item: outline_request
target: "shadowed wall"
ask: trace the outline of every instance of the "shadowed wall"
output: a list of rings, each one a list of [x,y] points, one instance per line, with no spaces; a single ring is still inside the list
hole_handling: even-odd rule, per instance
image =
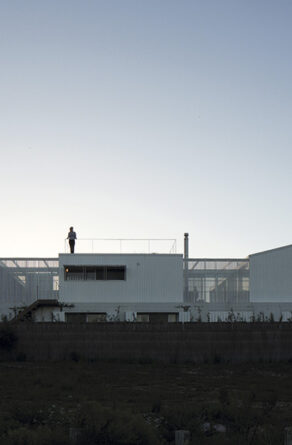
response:
[[[12,325],[13,329],[18,338],[17,344],[10,354],[11,360],[21,356],[29,360],[65,360],[74,357],[96,360],[119,360],[150,361],[155,360],[174,363],[190,362],[232,362],[292,360],[292,323],[201,323],[183,324],[179,323],[167,324],[121,323],[72,324],[68,323],[23,323]],[[7,354],[1,353],[3,359],[8,359]]]

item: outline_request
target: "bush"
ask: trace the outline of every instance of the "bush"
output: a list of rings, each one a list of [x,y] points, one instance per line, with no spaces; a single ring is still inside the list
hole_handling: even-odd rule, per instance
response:
[[[106,444],[111,445],[158,445],[161,443],[157,433],[151,425],[147,424],[142,416],[127,411],[123,411],[105,408],[97,403],[87,403],[81,409],[76,420],[76,425],[82,428],[83,430],[78,441],[79,445],[89,445],[98,443],[100,445]]]
[[[0,328],[0,349],[4,350],[5,351],[11,351],[14,347],[17,341],[17,337],[12,328],[12,327],[5,323],[3,323],[3,324]]]
[[[67,431],[63,431],[59,429],[52,430],[46,426],[40,426],[36,429],[25,427],[21,427],[17,429],[9,431],[6,437],[0,437],[1,445],[70,445],[69,435],[68,435]]]

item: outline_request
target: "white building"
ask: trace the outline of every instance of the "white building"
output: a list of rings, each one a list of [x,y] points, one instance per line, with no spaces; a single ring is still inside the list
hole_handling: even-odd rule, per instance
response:
[[[87,321],[106,320],[120,320],[149,319],[150,313],[163,314],[169,319],[177,320],[175,314],[179,312],[176,306],[183,303],[183,256],[175,254],[61,254],[59,258],[59,275],[60,279],[59,302],[65,306],[65,319],[69,321],[80,320]]]
[[[49,267],[48,261],[19,260],[4,259],[0,260],[2,267],[2,287],[6,287],[6,309],[17,309],[17,299],[7,308],[10,291],[14,294],[16,289],[19,295],[18,300],[20,306],[29,306],[22,313],[22,317],[27,314],[37,321],[65,321],[74,322],[115,321],[178,321],[187,316],[179,314],[183,305],[183,255],[176,254],[59,254],[58,269]],[[52,290],[56,276],[58,279],[58,292]],[[46,289],[40,287],[36,284],[46,282],[48,285]],[[33,296],[25,301],[28,293]],[[32,281],[36,286],[31,286]]]
[[[244,259],[198,259],[176,254],[156,254],[94,253],[60,254],[58,258],[0,258],[0,304],[1,314],[11,318],[22,308],[26,308],[19,318],[27,316],[37,321],[93,322],[102,321],[183,321],[210,321],[270,319],[292,321],[292,245],[251,255]]]
[[[183,303],[183,255],[168,254],[75,254],[59,254],[59,275],[60,279],[59,300],[65,303],[113,303],[119,304],[126,303]]]

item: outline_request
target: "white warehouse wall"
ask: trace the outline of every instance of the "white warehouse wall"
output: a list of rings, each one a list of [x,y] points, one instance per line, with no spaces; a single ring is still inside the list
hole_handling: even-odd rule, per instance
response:
[[[250,255],[250,302],[292,302],[292,245],[288,245],[283,247],[255,254]]]
[[[59,254],[60,277],[59,302],[72,303],[84,302],[93,303],[97,302],[100,303],[149,303],[168,302],[183,303],[183,256],[175,254]],[[126,266],[126,280],[102,281],[66,281],[64,278],[64,266],[101,266],[105,265]]]

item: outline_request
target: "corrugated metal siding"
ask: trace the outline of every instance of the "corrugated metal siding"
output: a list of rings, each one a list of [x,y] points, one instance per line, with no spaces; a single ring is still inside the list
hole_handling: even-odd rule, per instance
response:
[[[286,246],[288,247],[273,250],[250,256],[250,298],[252,302],[292,302],[292,246]]]
[[[139,303],[148,302],[177,302],[179,303],[183,301],[183,278],[182,255],[138,254],[85,254],[69,255],[60,255],[60,300],[68,302],[115,302],[119,303],[135,302]],[[76,281],[72,282],[64,280],[64,266],[69,265],[109,265],[126,266],[126,281]]]

